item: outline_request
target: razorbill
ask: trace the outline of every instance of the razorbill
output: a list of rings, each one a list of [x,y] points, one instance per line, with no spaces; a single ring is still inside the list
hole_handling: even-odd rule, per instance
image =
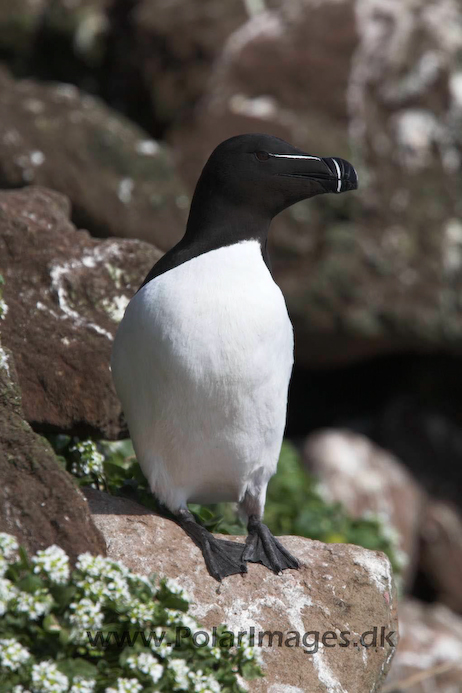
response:
[[[340,158],[311,156],[278,138],[262,134],[246,134],[226,140],[212,152],[196,185],[184,238],[155,264],[128,306],[115,338],[111,361],[114,382],[126,416],[136,455],[152,492],[201,549],[210,574],[217,579],[247,570],[246,561],[259,562],[278,573],[284,569],[299,567],[299,562],[289,553],[262,522],[268,480],[275,473],[285,427],[288,389],[293,363],[293,331],[281,290],[272,279],[267,246],[268,231],[272,217],[296,202],[322,193],[347,191],[357,188],[357,178],[353,166]],[[188,502],[211,503],[234,500],[248,523],[248,535],[245,545],[218,539],[197,523],[187,506]]]

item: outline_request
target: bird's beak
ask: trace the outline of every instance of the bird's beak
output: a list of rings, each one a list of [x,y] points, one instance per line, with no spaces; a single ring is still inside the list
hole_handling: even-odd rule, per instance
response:
[[[286,163],[290,163],[290,170],[286,169],[277,175],[299,178],[308,178],[316,181],[320,183],[326,192],[332,192],[339,193],[357,189],[358,185],[358,178],[354,167],[346,160],[336,157],[328,157],[324,158],[307,155],[293,155],[271,154],[281,159],[287,159]]]
[[[336,157],[329,157],[321,159],[330,170],[333,175],[336,179],[333,183],[334,192],[339,193],[354,190],[358,188],[358,179],[357,174],[353,166],[346,160]]]

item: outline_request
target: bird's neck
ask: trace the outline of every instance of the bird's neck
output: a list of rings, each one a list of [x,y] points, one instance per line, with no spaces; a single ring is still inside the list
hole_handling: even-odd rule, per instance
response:
[[[199,243],[206,246],[210,250],[245,240],[259,240],[263,250],[266,246],[271,217],[238,201],[232,201],[204,186],[198,186],[193,197],[188,221],[183,243]]]

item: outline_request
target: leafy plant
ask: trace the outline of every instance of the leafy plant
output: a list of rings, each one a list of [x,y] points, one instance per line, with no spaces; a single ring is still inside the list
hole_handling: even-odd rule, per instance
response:
[[[38,552],[31,559],[11,535],[0,533],[0,693],[153,693],[157,691],[177,691],[201,693],[242,692],[236,677],[237,673],[248,679],[261,676],[257,652],[243,637],[236,645],[230,638],[231,634],[220,627],[214,635],[209,633],[188,613],[189,597],[174,580],[166,579],[158,580],[133,573],[121,563],[99,556],[81,554],[72,573],[66,553],[56,545]]]
[[[269,483],[265,513],[265,521],[275,534],[293,534],[307,537],[328,543],[347,543],[356,544],[372,550],[380,550],[387,554],[395,570],[399,572],[400,566],[399,556],[396,547],[396,539],[386,530],[381,519],[373,516],[358,518],[351,517],[340,503],[327,502],[320,491],[318,483],[314,477],[306,473],[301,467],[298,453],[292,445],[285,443],[282,448],[277,473]]]

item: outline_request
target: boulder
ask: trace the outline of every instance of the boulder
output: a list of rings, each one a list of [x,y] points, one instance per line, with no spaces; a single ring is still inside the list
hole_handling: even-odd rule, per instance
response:
[[[72,202],[74,222],[97,236],[118,236],[148,240],[164,250],[170,247],[183,235],[189,201],[175,172],[169,150],[152,139],[142,130],[95,98],[68,84],[45,84],[28,80],[16,81],[0,68],[0,187],[15,188],[31,184],[45,186],[67,195]]]
[[[13,353],[0,344],[0,531],[13,534],[31,553],[57,543],[75,560],[78,554],[86,551],[105,554],[105,541],[93,522],[84,497],[73,482],[72,478],[60,465],[47,441],[34,433],[24,419],[21,404],[21,395],[13,355]]]
[[[390,453],[382,449],[363,436],[346,430],[327,429],[312,434],[307,438],[303,453],[303,460],[307,469],[319,479],[325,496],[331,501],[340,502],[353,517],[372,515],[380,519],[384,528],[394,541],[396,557],[403,570],[402,578],[405,586],[410,586],[417,566],[420,530],[425,510],[426,496],[423,490],[403,465]]]
[[[461,154],[462,84],[458,57],[462,44],[462,8],[449,0],[410,0],[400,3],[298,0],[255,16],[230,36],[214,68],[206,95],[196,110],[195,127],[179,128],[172,136],[191,186],[209,152],[220,140],[244,131],[265,132],[283,137],[310,153],[323,156],[336,155],[350,159],[359,171],[360,191],[338,196],[322,196],[296,205],[275,220],[271,234],[273,270],[283,291],[296,329],[298,362],[311,366],[347,363],[368,356],[406,350],[462,353],[462,320],[460,308],[462,273],[461,177],[459,173]]]
[[[398,648],[392,663],[391,671],[381,693],[443,693],[459,693],[462,679],[462,619],[441,604],[424,604],[414,600],[406,600],[399,605],[399,619],[400,639]]]
[[[103,241],[91,238],[86,231],[78,231],[69,220],[70,207],[68,200],[56,192],[37,187],[29,187],[21,190],[0,192],[0,272],[5,280],[4,297],[9,309],[2,323],[2,341],[14,354],[23,400],[24,417],[37,430],[96,436],[115,440],[125,429],[120,405],[113,386],[109,366],[110,352],[117,325],[129,300],[160,253],[154,246],[135,240],[114,239]]]
[[[132,569],[144,574],[155,573],[159,575],[177,578],[192,598],[192,614],[209,630],[224,622],[233,633],[254,628],[256,641],[264,631],[262,653],[266,678],[251,682],[252,693],[290,691],[294,693],[326,693],[336,691],[377,692],[389,668],[394,650],[393,643],[364,648],[358,644],[360,635],[377,627],[379,640],[382,626],[393,642],[397,640],[396,597],[388,559],[382,554],[351,545],[327,545],[299,537],[283,537],[282,542],[304,563],[300,571],[286,571],[278,577],[262,566],[253,564],[245,576],[236,575],[225,579],[220,585],[208,575],[200,551],[176,524],[160,517],[131,501],[88,489],[86,493],[94,521],[107,541],[109,557],[122,561]],[[297,646],[294,631],[301,636],[309,632],[304,641],[312,643],[324,636],[324,646],[312,647]],[[350,646],[331,647],[342,631],[349,631]],[[280,631],[282,636],[275,635],[270,647],[268,632]],[[364,639],[365,644],[372,643],[373,633]],[[243,541],[244,537],[231,537],[235,541]],[[278,646],[280,636],[283,644]]]
[[[460,510],[448,502],[433,500],[427,505],[421,526],[421,568],[437,592],[439,602],[462,614],[462,516]]]

